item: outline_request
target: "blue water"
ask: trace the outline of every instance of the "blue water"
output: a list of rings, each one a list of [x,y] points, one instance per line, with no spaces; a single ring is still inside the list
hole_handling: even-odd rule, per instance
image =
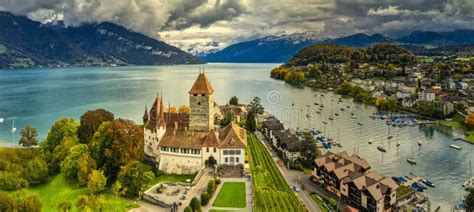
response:
[[[62,117],[72,117],[78,119],[85,111],[100,108],[106,109],[114,113],[116,117],[126,118],[141,123],[145,105],[151,106],[157,93],[162,92],[166,104],[177,106],[188,103],[188,92],[198,73],[199,67],[203,67],[216,92],[216,103],[226,104],[231,96],[237,95],[241,102],[250,102],[254,96],[260,97],[265,108],[283,121],[287,127],[316,128],[326,132],[326,136],[334,138],[343,144],[343,148],[332,151],[345,150],[351,153],[355,152],[367,159],[373,168],[385,175],[407,175],[411,172],[428,177],[437,186],[425,192],[430,198],[434,207],[441,205],[444,212],[448,209],[465,194],[461,185],[469,176],[469,161],[474,161],[474,145],[452,141],[452,137],[432,129],[416,127],[394,128],[390,130],[393,139],[387,141],[388,129],[383,120],[372,120],[368,116],[375,112],[375,108],[353,102],[348,98],[344,98],[343,103],[336,103],[340,96],[325,92],[325,98],[319,98],[321,92],[306,88],[297,88],[270,78],[270,70],[280,64],[208,64],[204,65],[160,66],[101,68],[37,69],[13,70],[0,70],[0,117],[6,117],[5,122],[0,124],[0,146],[14,146],[18,143],[20,129],[28,124],[38,128],[42,140],[54,121]],[[321,115],[315,114],[314,102],[323,103],[325,108]],[[414,167],[409,166],[405,159],[413,156],[418,164]],[[16,134],[10,134],[13,118],[18,129]],[[326,125],[321,123],[332,114],[335,119]],[[453,143],[463,148],[455,151],[447,146]],[[387,152],[383,154],[375,148],[379,145],[383,145]],[[350,119],[350,112],[354,112],[358,119]],[[423,146],[417,147],[417,140],[423,140]],[[397,138],[400,144],[399,149],[395,146]],[[369,146],[368,139],[373,139],[374,143]],[[347,111],[339,111],[342,106]],[[363,127],[356,123],[363,122]],[[334,116],[335,111],[341,115]],[[312,115],[306,118],[308,112]]]

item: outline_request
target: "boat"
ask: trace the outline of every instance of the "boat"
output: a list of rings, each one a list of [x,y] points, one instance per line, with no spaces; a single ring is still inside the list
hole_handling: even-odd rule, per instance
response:
[[[345,111],[345,109],[343,108],[339,109],[342,111]]]
[[[371,144],[373,143],[373,140],[371,139],[369,139],[368,143]]]
[[[422,140],[418,140],[418,146],[421,146],[422,144]]]
[[[305,115],[307,116],[305,117],[310,118],[310,114],[309,113]]]
[[[391,135],[386,138],[388,139],[392,139],[394,137]]]
[[[320,111],[316,111],[317,114],[321,114],[321,112]]]
[[[386,149],[381,146],[378,146],[377,149],[382,152],[386,152]]]
[[[416,165],[416,161],[412,158],[408,158],[407,161],[409,163],[413,165]]]
[[[363,125],[363,123],[361,122],[356,123],[359,125]]]
[[[16,132],[17,128],[15,126],[15,120],[13,120],[13,122],[11,132],[13,134]]]
[[[348,105],[345,107],[350,108],[350,106]]]
[[[320,104],[315,102],[314,105],[316,105],[316,106]]]
[[[397,140],[396,148],[397,147],[401,146],[400,145],[400,142],[399,144]]]
[[[324,120],[322,122],[325,124],[329,123],[328,122]]]
[[[474,177],[472,173],[472,169],[471,162],[469,162],[469,163],[471,178],[469,179],[464,183],[463,184],[462,186],[467,190],[474,189]]]
[[[452,145],[449,145],[449,147],[459,150],[462,148],[454,144],[450,144]]]
[[[4,122],[4,118],[0,118],[0,123],[3,123]]]
[[[423,179],[422,177],[421,182],[430,187],[435,187],[435,184],[428,180],[424,178]]]
[[[353,119],[357,119],[357,116],[353,115],[350,117]]]
[[[332,121],[333,119],[334,121],[334,119],[331,115],[328,119]]]
[[[340,114],[336,113],[334,114],[337,116]]]

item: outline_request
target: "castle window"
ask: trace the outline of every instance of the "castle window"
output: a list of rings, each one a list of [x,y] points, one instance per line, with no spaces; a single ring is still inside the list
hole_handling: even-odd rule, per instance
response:
[[[236,150],[236,154],[239,155],[241,154],[241,151],[240,150]]]
[[[206,150],[206,152],[209,152],[209,147],[207,147]]]
[[[229,158],[225,157],[225,163],[228,163],[228,159]]]
[[[201,94],[202,97],[203,95],[203,97],[207,95],[205,94]]]
[[[228,150],[224,150],[223,153],[224,155],[228,155]]]
[[[236,163],[239,163],[239,157],[236,157]]]
[[[198,105],[201,105],[200,101],[199,103],[198,101]]]
[[[215,154],[216,152],[216,148],[214,146],[213,151]]]
[[[197,96],[197,94],[194,94],[194,96]]]

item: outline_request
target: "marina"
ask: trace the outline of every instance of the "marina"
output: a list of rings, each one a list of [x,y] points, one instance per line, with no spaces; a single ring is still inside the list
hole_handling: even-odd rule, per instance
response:
[[[422,192],[432,201],[432,209],[441,206],[441,211],[451,207],[466,193],[461,185],[473,176],[469,173],[468,162],[474,160],[474,145],[461,141],[452,141],[456,137],[436,130],[427,124],[399,127],[390,125],[390,132],[393,138],[388,140],[386,118],[376,117],[372,118],[371,114],[378,114],[375,107],[355,102],[351,98],[343,97],[332,92],[314,90],[309,88],[298,88],[268,77],[270,70],[280,64],[217,64],[213,63],[205,65],[206,73],[213,81],[214,89],[221,90],[215,97],[217,104],[224,104],[233,96],[238,94],[240,102],[249,102],[256,96],[260,97],[265,110],[273,114],[290,129],[313,129],[321,131],[325,138],[336,138],[335,142],[340,143],[342,147],[331,145],[331,148],[356,153],[370,162],[374,169],[387,176],[401,176],[411,172],[419,176],[429,176],[429,180],[437,185]],[[0,94],[6,101],[0,101],[0,113],[5,120],[0,125],[0,143],[4,146],[14,146],[18,144],[19,133],[11,134],[13,117],[15,117],[15,128],[20,129],[29,124],[37,128],[40,135],[39,140],[43,140],[53,122],[62,117],[72,117],[78,119],[85,111],[98,108],[104,108],[111,111],[118,117],[124,117],[140,123],[145,99],[154,99],[157,90],[174,95],[164,96],[166,102],[170,101],[178,106],[187,103],[187,95],[173,92],[177,90],[188,89],[192,84],[199,66],[190,65],[177,66],[152,66],[101,68],[43,69],[29,69],[13,71],[1,71]],[[413,167],[406,162],[407,158],[412,157],[412,148],[414,160],[418,163]],[[450,148],[450,144],[458,145],[460,149]],[[387,152],[377,150],[377,146],[382,146]],[[420,147],[416,142],[420,139],[424,141]],[[334,116],[336,108],[340,116]],[[334,115],[332,122],[327,118]],[[340,107],[346,107],[345,111],[341,111]]]

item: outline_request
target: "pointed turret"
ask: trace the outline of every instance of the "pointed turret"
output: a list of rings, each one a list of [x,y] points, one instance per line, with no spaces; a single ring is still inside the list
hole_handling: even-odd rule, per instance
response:
[[[189,92],[189,94],[213,94],[214,92],[214,90],[205,74],[204,73],[200,73],[193,85],[193,86]]]
[[[150,118],[149,115],[146,105],[145,107],[145,111],[143,117],[143,122],[145,126],[148,122]]]

